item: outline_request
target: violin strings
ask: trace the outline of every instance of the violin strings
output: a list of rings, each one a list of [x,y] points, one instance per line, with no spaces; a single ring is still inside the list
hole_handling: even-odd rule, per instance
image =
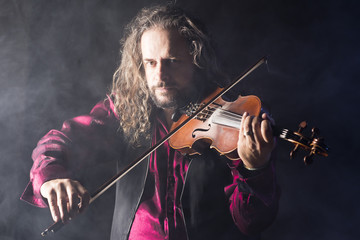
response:
[[[199,113],[199,115],[207,120],[217,109],[219,112],[219,117],[227,118],[227,120],[233,121],[241,123],[242,119],[242,115],[232,112],[227,110],[221,109],[221,106],[214,105],[214,106],[208,108]],[[280,132],[279,137],[285,139],[297,139],[299,136],[285,128],[282,128]]]
[[[205,109],[200,113],[204,119],[205,117],[206,121],[214,112],[218,110],[220,112],[219,113],[218,117],[228,119],[226,120],[237,122],[240,124],[242,120],[242,115],[226,110],[220,108],[222,107],[214,105],[216,106]],[[297,139],[300,137],[293,132],[285,128],[281,128],[280,134],[278,135],[280,138],[287,139]],[[307,139],[302,139],[305,140]]]
[[[226,110],[219,109],[219,115],[223,117],[228,118],[230,120],[236,121],[240,121],[241,123],[242,117],[243,116]],[[200,115],[203,117],[206,119],[207,119],[217,110],[209,109],[199,113],[204,115]]]
[[[205,115],[204,117],[207,119],[217,110],[219,110],[219,113],[224,117],[229,119],[230,120],[237,121],[241,122],[242,118],[242,115],[226,110],[221,109],[220,107],[215,105],[215,106],[209,108],[202,111],[201,113]]]

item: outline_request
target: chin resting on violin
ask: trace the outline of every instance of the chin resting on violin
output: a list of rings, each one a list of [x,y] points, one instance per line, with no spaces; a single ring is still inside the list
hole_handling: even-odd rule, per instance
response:
[[[171,6],[159,6],[142,10],[127,27],[122,47],[121,64],[115,72],[111,91],[106,99],[97,104],[88,115],[79,116],[64,122],[61,130],[52,130],[40,140],[32,155],[34,163],[30,174],[30,183],[23,194],[22,199],[40,207],[49,207],[54,222],[67,222],[83,211],[89,206],[91,199],[86,182],[79,182],[76,174],[86,171],[88,164],[93,166],[102,161],[113,162],[120,170],[148,148],[155,144],[167,135],[176,121],[173,117],[177,110],[192,101],[203,100],[211,91],[215,91],[215,86],[223,77],[218,68],[210,41],[202,24],[178,8]],[[275,178],[274,167],[274,160],[271,155],[276,143],[272,131],[272,121],[266,113],[255,116],[245,109],[234,138],[224,139],[235,144],[234,157],[230,158],[211,143],[216,137],[210,135],[202,138],[212,147],[195,154],[191,152],[194,143],[185,143],[181,149],[174,148],[169,141],[165,142],[116,184],[116,199],[111,234],[112,239],[258,239],[261,233],[273,222],[277,212],[279,193]],[[199,129],[190,129],[193,133]]]

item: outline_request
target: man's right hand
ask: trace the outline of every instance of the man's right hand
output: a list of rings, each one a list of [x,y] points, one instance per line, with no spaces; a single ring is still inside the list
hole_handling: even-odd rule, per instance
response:
[[[52,217],[55,222],[61,221],[66,222],[77,215],[79,213],[83,212],[89,204],[90,196],[87,190],[77,181],[69,179],[55,179],[46,182],[42,185],[40,191],[42,196],[47,199]]]

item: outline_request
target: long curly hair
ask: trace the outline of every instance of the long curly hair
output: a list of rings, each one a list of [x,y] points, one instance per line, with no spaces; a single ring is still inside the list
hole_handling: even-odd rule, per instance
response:
[[[203,81],[208,81],[203,85],[208,86],[210,82],[215,82],[223,77],[219,70],[213,49],[211,45],[210,40],[202,23],[179,8],[173,5],[167,5],[163,6],[156,6],[142,9],[135,17],[125,28],[125,33],[122,41],[121,62],[113,76],[113,82],[111,92],[114,98],[114,102],[115,110],[120,119],[120,129],[130,143],[140,144],[144,140],[150,139],[151,117],[155,107],[152,102],[144,73],[140,43],[142,35],[146,30],[156,27],[167,29],[176,29],[185,40],[189,48],[189,52],[193,58],[193,62],[197,70],[202,76]]]

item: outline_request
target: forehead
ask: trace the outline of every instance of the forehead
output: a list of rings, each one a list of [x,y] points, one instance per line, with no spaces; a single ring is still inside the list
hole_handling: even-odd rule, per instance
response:
[[[158,27],[154,27],[147,30],[142,34],[141,41],[141,50],[144,57],[159,56],[163,55],[184,56],[189,56],[189,50],[186,42],[184,38],[174,29],[166,29]]]

